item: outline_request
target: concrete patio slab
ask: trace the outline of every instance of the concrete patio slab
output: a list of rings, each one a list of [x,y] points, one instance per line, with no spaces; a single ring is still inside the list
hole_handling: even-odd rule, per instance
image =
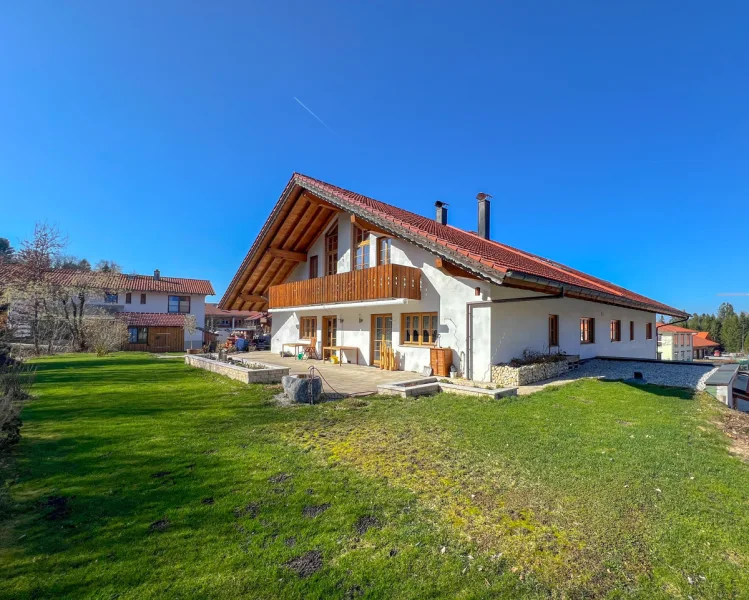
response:
[[[362,396],[376,394],[378,385],[410,380],[421,379],[419,375],[413,372],[381,370],[375,367],[359,366],[352,364],[335,365],[319,360],[298,360],[293,357],[281,358],[278,353],[266,351],[255,351],[233,354],[237,358],[245,358],[255,361],[289,368],[291,375],[308,373],[310,367],[314,366],[323,378],[323,392],[328,393],[334,392],[346,396]]]

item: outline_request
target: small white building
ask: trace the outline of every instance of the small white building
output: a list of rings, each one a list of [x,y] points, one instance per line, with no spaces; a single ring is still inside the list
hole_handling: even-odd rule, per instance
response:
[[[657,345],[658,343],[657,357],[659,360],[670,361],[680,361],[691,362],[693,359],[693,349],[692,338],[699,332],[683,327],[662,323],[658,323],[656,328],[657,330]]]
[[[221,300],[219,308],[242,310],[269,310],[272,315],[272,350],[280,352],[286,343],[314,342],[320,356],[336,355],[349,362],[379,366],[384,346],[394,351],[399,369],[417,371],[431,362],[433,348],[450,348],[454,367],[470,379],[490,381],[493,366],[520,357],[526,349],[541,353],[562,352],[587,358],[600,356],[656,359],[655,313],[683,317],[684,312],[565,266],[489,239],[490,199],[484,193],[478,196],[478,234],[449,226],[446,206],[436,203],[436,218],[430,219],[302,175],[294,174]]]

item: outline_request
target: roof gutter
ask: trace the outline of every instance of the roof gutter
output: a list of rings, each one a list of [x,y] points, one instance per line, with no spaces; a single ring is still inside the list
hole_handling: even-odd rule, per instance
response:
[[[466,335],[465,378],[471,380],[473,375],[473,360],[472,356],[473,338],[473,309],[477,307],[490,306],[496,304],[514,303],[547,300],[561,299],[566,296],[565,288],[561,288],[560,292],[552,295],[525,297],[468,302],[466,304]]]
[[[603,292],[598,292],[582,287],[559,282],[541,277],[529,275],[520,272],[508,271],[506,278],[516,279],[533,284],[538,284],[553,288],[564,289],[568,295],[600,303],[627,307],[648,312],[659,313],[651,305],[626,298]],[[684,322],[690,317],[682,312],[674,313],[660,312],[660,314],[668,314],[669,316],[684,317]],[[509,282],[505,282],[505,285],[513,285]]]

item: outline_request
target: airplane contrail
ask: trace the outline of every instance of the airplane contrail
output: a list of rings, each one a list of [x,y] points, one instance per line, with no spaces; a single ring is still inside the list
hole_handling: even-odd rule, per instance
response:
[[[303,107],[307,111],[324,126],[335,135],[339,135],[331,128],[319,117],[300,100],[295,97],[293,97],[295,101]]]

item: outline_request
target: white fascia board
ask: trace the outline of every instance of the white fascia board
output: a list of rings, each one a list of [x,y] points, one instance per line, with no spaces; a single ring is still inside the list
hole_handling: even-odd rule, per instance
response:
[[[308,305],[284,308],[269,309],[268,312],[273,313],[296,312],[308,310],[333,310],[341,308],[361,307],[395,305],[401,305],[410,303],[408,299],[389,299],[387,300],[378,300],[342,303]]]

